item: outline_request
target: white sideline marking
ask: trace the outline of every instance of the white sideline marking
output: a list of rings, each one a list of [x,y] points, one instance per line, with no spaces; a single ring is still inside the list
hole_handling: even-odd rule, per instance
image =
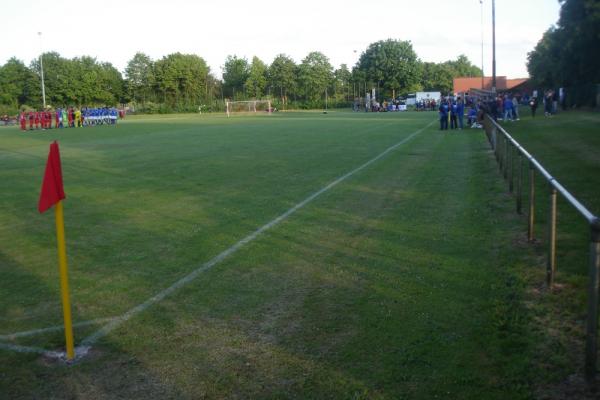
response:
[[[75,355],[74,360],[67,360],[66,356],[66,352],[62,351],[52,351],[41,348],[29,346],[24,346],[5,343],[0,343],[0,349],[3,349],[21,353],[32,353],[41,354],[49,358],[57,359],[69,363],[79,360],[87,355],[90,349],[89,347],[85,346],[78,346],[74,349]]]
[[[21,353],[36,353],[43,354],[50,357],[55,358],[60,358],[62,353],[60,352],[46,350],[42,348],[26,346],[23,346],[5,343],[0,343],[0,349],[10,350]]]
[[[196,278],[200,274],[211,268],[238,250],[244,245],[252,241],[265,231],[275,226],[328,190],[360,171],[371,165],[431,126],[436,120],[424,126],[397,143],[389,147],[380,154],[351,171],[333,181],[291,208],[287,211],[242,239],[170,286],[147,300],[118,317],[97,319],[78,323],[73,326],[85,326],[108,321],[108,323],[97,331],[83,340],[80,346],[75,347],[76,360],[84,357],[95,342],[109,333],[134,316],[163,299]],[[38,353],[52,358],[65,359],[65,352],[52,351],[41,348],[4,343],[0,343],[0,349],[9,350],[22,353]],[[2,340],[10,339],[64,329],[61,327],[50,327],[0,336]]]
[[[55,326],[51,327],[32,330],[28,331],[18,332],[10,334],[0,335],[0,340],[13,340],[17,338],[37,335],[40,334],[64,330],[64,326]],[[108,318],[100,318],[92,320],[79,322],[72,325],[74,327],[81,327],[93,325],[111,321],[114,317]]]
[[[217,264],[230,255],[238,251],[241,247],[257,238],[261,234],[265,231],[275,226],[306,205],[322,194],[353,175],[369,166],[400,146],[407,142],[437,121],[434,120],[422,128],[414,132],[399,142],[391,146],[375,157],[358,167],[344,175],[338,178],[291,208],[287,211],[242,239],[207,262],[203,264],[198,268],[176,282],[171,286],[158,293],[144,302],[136,306],[129,310],[121,316],[115,318],[96,332],[82,340],[82,346],[91,346],[98,340],[108,334],[113,330],[134,316],[144,311],[153,304],[157,303],[169,295],[193,280],[199,275]]]

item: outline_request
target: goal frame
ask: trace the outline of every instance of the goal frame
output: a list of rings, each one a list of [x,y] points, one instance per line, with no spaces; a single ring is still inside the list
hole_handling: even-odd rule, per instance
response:
[[[271,100],[256,100],[236,101],[232,101],[226,100],[226,113],[228,118],[234,111],[230,111],[233,104],[246,104],[248,108],[247,110],[240,113],[251,113],[255,114],[258,112],[256,108],[257,103],[262,104],[267,104],[267,113],[270,114],[272,113]]]

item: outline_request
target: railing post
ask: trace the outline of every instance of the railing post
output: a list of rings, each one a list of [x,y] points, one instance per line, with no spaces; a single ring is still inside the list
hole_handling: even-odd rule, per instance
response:
[[[548,247],[547,274],[547,284],[549,288],[553,288],[556,266],[556,230],[557,208],[557,191],[550,181],[550,218],[548,228]]]
[[[587,383],[593,385],[596,373],[597,353],[598,308],[600,285],[600,220],[596,219],[590,224],[591,230],[590,255],[589,284],[588,306],[586,336],[585,375]]]
[[[499,158],[500,152],[499,146],[500,147],[501,146],[500,141],[498,135],[498,131],[495,125],[493,125],[494,138],[495,144],[495,154],[497,162],[499,162],[500,156]]]
[[[508,154],[509,148],[509,142],[507,137],[505,135],[504,142],[505,140],[504,147],[504,176],[505,180],[508,179],[508,158],[509,152]]]
[[[528,230],[528,241],[531,242],[534,240],[534,233],[535,211],[535,171],[533,163],[530,160],[529,165],[529,207]]]
[[[497,144],[498,145],[497,158],[500,171],[502,174],[503,168],[503,145],[504,145],[503,141],[503,137],[501,136],[498,141]]]
[[[519,150],[518,155],[518,166],[517,187],[517,191],[516,206],[517,212],[518,214],[522,214],[522,195],[523,167],[522,154]]]
[[[514,156],[513,146],[511,142],[509,140],[508,153],[508,172],[509,188],[509,192],[513,194],[514,186],[513,180],[514,172],[514,164],[513,160]]]

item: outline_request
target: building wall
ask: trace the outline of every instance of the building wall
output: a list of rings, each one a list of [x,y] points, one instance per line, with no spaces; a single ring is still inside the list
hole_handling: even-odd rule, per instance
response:
[[[453,79],[453,89],[454,93],[467,92],[473,88],[477,89],[490,90],[492,89],[492,77],[483,77],[483,89],[482,86],[482,81],[481,77],[460,77]],[[509,79],[505,76],[496,76],[496,87],[497,91],[504,91],[509,90],[516,86],[522,85],[528,81],[528,78]]]

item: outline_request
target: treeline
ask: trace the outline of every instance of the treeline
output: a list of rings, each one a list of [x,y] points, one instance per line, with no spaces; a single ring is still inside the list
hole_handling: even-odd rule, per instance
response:
[[[530,75],[534,82],[541,87],[551,88],[575,86],[585,84],[600,84],[600,0],[560,0],[561,4],[560,16],[557,25],[550,28],[536,46],[528,55],[527,67]]]
[[[326,94],[331,106],[346,106],[372,88],[377,88],[378,98],[389,98],[421,90],[452,91],[452,78],[459,76],[480,76],[482,71],[461,54],[456,60],[439,63],[421,62],[410,42],[390,39],[373,43],[361,54],[358,62],[351,70],[344,63],[336,70],[322,52],[311,52],[298,64],[289,56],[280,53],[269,66],[256,56],[249,60],[232,55],[226,58],[222,72],[222,79],[217,78],[210,69],[204,59],[196,55],[173,53],[155,61],[143,53],[135,54],[122,74],[110,64],[90,57],[67,59],[54,52],[42,55],[47,104],[54,106],[93,106],[129,104],[139,112],[180,112],[221,110],[225,100],[270,99],[277,108],[322,108]],[[22,61],[12,58],[0,68],[0,113],[13,113],[22,108],[40,108],[42,102],[39,58],[27,66]]]
[[[99,62],[93,58],[84,56],[80,58],[68,59],[62,57],[57,53],[52,52],[43,54],[44,78],[47,104],[58,106],[79,105],[114,105],[124,98],[124,92],[125,82],[120,72],[109,63]],[[11,57],[0,69],[0,105],[13,111],[20,108],[40,108],[42,104],[41,79],[39,59],[34,60],[28,67],[20,60]]]

